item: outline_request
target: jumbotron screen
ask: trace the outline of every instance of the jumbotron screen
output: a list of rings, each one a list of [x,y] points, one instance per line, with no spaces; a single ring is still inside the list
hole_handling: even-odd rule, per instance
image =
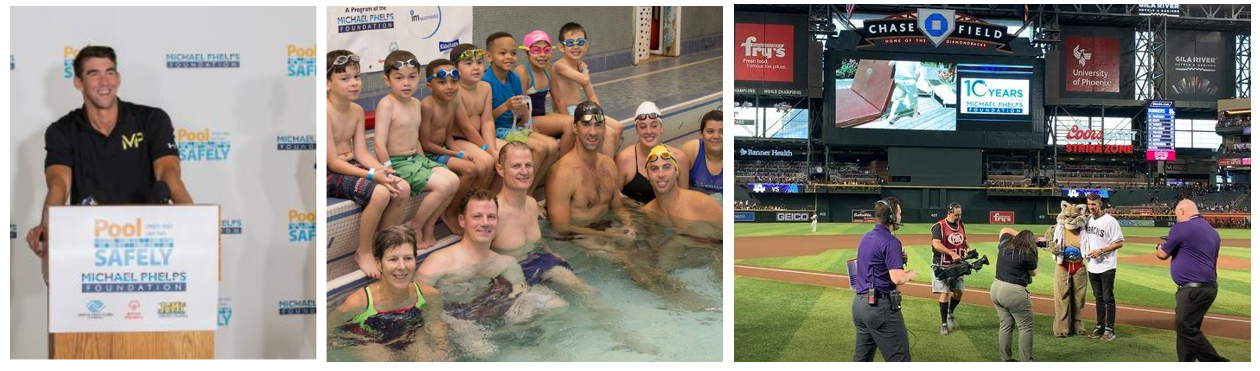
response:
[[[836,125],[843,128],[946,131],[1031,131],[1030,98],[1032,87],[1033,68],[1029,66],[867,59],[850,59],[841,61],[836,73]]]

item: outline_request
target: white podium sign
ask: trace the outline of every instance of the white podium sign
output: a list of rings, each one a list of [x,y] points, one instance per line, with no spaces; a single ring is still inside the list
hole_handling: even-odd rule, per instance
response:
[[[216,330],[218,304],[219,226],[219,205],[198,205],[194,206],[78,206],[52,207],[49,212],[49,332],[54,333],[184,331]]]

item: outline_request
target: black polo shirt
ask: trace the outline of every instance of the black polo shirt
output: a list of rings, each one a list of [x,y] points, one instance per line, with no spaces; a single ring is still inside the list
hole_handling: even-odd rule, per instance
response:
[[[152,190],[155,179],[153,161],[164,156],[179,154],[170,117],[162,109],[129,103],[118,100],[119,114],[116,126],[108,137],[93,128],[83,107],[73,110],[50,125],[45,134],[46,155],[45,166],[64,165],[72,168],[72,180],[70,194],[70,202],[75,205],[91,195],[100,204],[143,203]]]

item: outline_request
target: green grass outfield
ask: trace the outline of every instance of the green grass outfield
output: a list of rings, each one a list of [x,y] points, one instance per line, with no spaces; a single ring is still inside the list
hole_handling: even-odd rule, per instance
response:
[[[743,277],[735,277],[735,361],[851,361],[854,347],[854,330],[850,310],[853,294],[847,290]],[[911,354],[913,361],[1000,361],[997,349],[998,319],[994,308],[962,304],[955,312],[960,328],[946,336],[939,336],[939,313],[937,303],[932,299],[906,298],[902,303],[912,345]],[[1110,343],[1078,336],[1061,339],[1054,338],[1051,332],[1051,316],[1038,315],[1034,327],[1034,360],[1039,361],[1176,361],[1174,331],[1121,325],[1117,327],[1118,338]],[[1250,341],[1209,337],[1218,352],[1233,361],[1250,361]],[[1018,355],[1017,345],[1013,345],[1012,353]],[[1086,321],[1086,327],[1093,327],[1092,321]]]
[[[873,224],[861,223],[820,223],[816,233],[811,233],[809,223],[735,223],[734,237],[817,235],[861,235],[873,229]],[[1039,235],[1043,234],[1050,225],[1011,225],[967,224],[966,227],[969,234],[988,234],[995,235],[1004,227],[1009,227],[1017,230],[1028,229]],[[1122,227],[1125,236],[1140,237],[1158,237],[1167,235],[1168,227]],[[930,234],[932,223],[910,223],[899,229],[898,234]],[[1217,229],[1223,239],[1247,239],[1251,238],[1249,229]]]
[[[1168,268],[1164,266],[1139,265],[1121,261],[1119,265],[1115,290],[1117,303],[1122,304],[1171,309],[1175,306],[1174,296],[1176,288],[1172,283]],[[737,260],[736,264],[847,274],[845,261],[856,257],[856,249],[838,249],[808,256],[762,258]],[[1209,312],[1250,317],[1251,300],[1250,270],[1218,269],[1219,295]],[[930,284],[930,264],[932,252],[930,245],[911,245],[906,247],[909,268],[920,272],[914,281]],[[1042,252],[1039,256],[1039,274],[1028,287],[1030,293],[1047,296],[1053,295],[1052,279],[1054,262],[1050,254]],[[967,287],[988,290],[994,278],[993,266],[989,265],[965,278]],[[1119,250],[1121,257],[1153,253],[1154,244],[1129,243]],[[1222,247],[1221,255],[1250,260],[1250,247]],[[991,262],[996,263],[996,242],[970,244],[981,254],[989,255]],[[995,225],[968,225],[968,235],[995,233],[1001,228]],[[840,229],[862,228],[858,234],[867,232],[872,225],[843,223],[827,225]],[[1131,227],[1125,229],[1126,236],[1131,231],[1142,234],[1156,234],[1161,232],[1152,230],[1168,228],[1151,228]],[[928,234],[927,225],[908,225],[897,233],[921,229]],[[738,225],[735,232],[738,237],[744,227],[757,227],[761,225]],[[809,226],[805,224],[804,231],[807,236]],[[1245,236],[1228,238],[1250,238]],[[795,227],[790,224],[780,226]]]

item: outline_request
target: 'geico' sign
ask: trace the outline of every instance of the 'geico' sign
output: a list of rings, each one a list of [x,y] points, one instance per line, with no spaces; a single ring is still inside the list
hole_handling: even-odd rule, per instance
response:
[[[807,213],[795,212],[797,213],[787,212],[780,212],[776,214],[776,221],[809,221],[809,214]]]
[[[990,211],[990,224],[1014,224],[1014,212],[1010,211]]]

